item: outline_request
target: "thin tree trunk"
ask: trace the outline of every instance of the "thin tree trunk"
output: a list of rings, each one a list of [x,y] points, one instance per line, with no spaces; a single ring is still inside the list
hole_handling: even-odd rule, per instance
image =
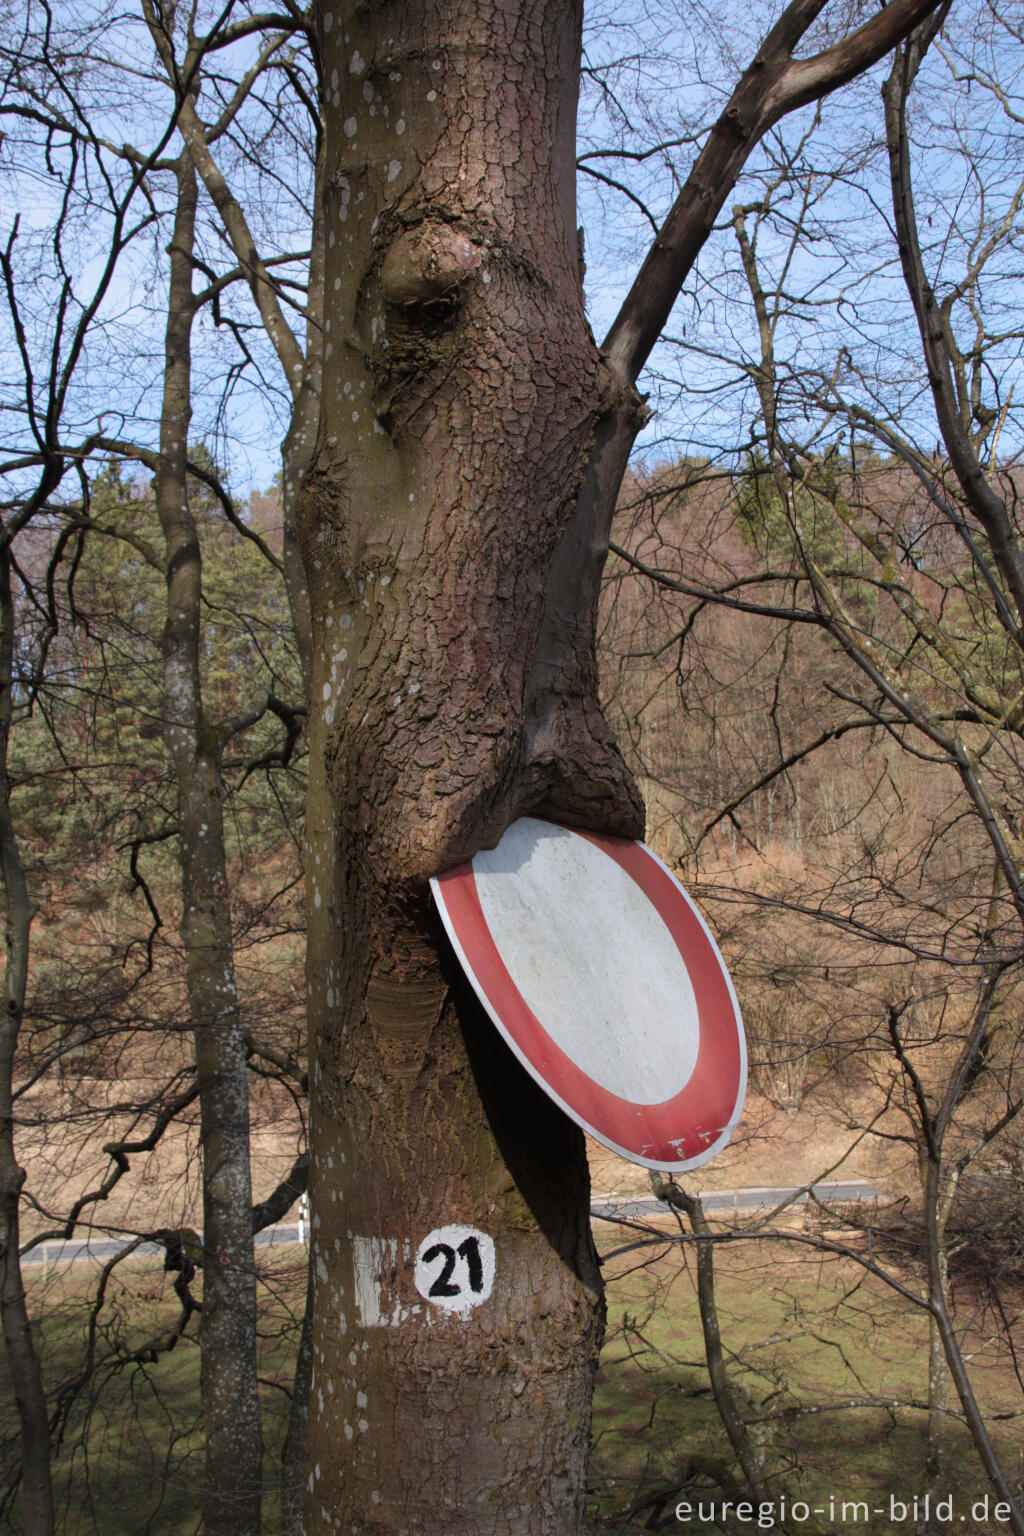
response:
[[[314,452],[323,356],[322,322],[324,246],[322,199],[323,144],[318,142],[306,311],[305,354],[287,320],[275,286],[259,252],[250,221],[216,159],[194,101],[187,95],[180,108],[179,128],[207,192],[218,213],[225,236],[248,278],[251,295],[267,336],[280,363],[292,401],[292,414],[282,448],[283,565],[286,589],[305,688],[309,690],[312,635],[311,616],[295,522],[296,501]],[[143,11],[169,82],[177,82],[195,66],[194,39],[190,39],[183,62],[176,58],[172,29],[153,0],[143,0]]]
[[[192,257],[197,199],[196,175],[187,150],[178,163],[178,201],[172,242],[161,437],[161,465],[153,480],[156,505],[166,544],[167,618],[163,640],[165,732],[177,785],[183,885],[182,932],[200,1092],[200,1134],[203,1164],[203,1302],[200,1332],[205,1451],[203,1516],[205,1536],[260,1536],[262,1453],[257,1367],[255,1275],[252,1236],[247,1068],[235,983],[222,824],[221,737],[203,713],[200,679],[201,552],[195,521],[188,506],[185,465],[191,408],[190,339],[195,307],[192,286]]]
[[[302,385],[294,398],[289,425],[282,447],[283,566],[286,589],[307,704],[310,696],[313,666],[313,627],[309,593],[299,537],[297,511],[304,483],[313,462],[317,439],[323,372],[324,267],[326,251],[323,198],[324,145],[321,134],[317,155],[314,212],[308,280],[305,364]],[[312,1269],[308,1267],[305,1314],[301,1330],[282,1465],[283,1536],[302,1536],[303,1474],[312,1366]],[[307,1021],[307,1045],[311,1029]]]
[[[930,1512],[918,1522],[918,1536],[939,1536],[949,1528],[949,1522],[939,1518],[935,1512],[937,1503],[947,1494],[949,1486],[948,1465],[949,1435],[948,1401],[949,1393],[948,1370],[940,1332],[935,1317],[929,1318],[928,1387],[928,1447],[921,1490],[926,1502],[921,1506]],[[943,1284],[945,1280],[945,1258],[943,1254]]]
[[[942,314],[924,268],[914,202],[906,114],[908,96],[925,53],[936,36],[949,7],[943,3],[898,52],[882,90],[894,220],[905,283],[914,308],[940,431],[968,506],[985,531],[996,564],[1016,607],[1018,618],[1024,615],[1024,559],[1004,503],[990,486],[957,409],[949,352]],[[1013,1493],[977,1403],[948,1308],[945,1226],[956,1182],[942,1159],[944,1138],[961,1093],[981,1068],[990,1018],[987,1006],[980,1013],[936,1114],[932,1116],[917,1078],[913,1078],[921,1125],[922,1186],[932,1334],[931,1369],[938,1368],[935,1335],[983,1465],[998,1496],[1010,1508],[1009,1523],[1016,1536],[1024,1536],[1024,1511]],[[997,855],[1002,838],[995,821],[985,823]],[[998,859],[1003,872],[1016,876],[1015,861]],[[893,1026],[893,1043],[900,1044]],[[958,766],[965,760],[953,754]],[[900,1060],[910,1075],[904,1055]]]
[[[260,256],[249,220],[217,162],[194,103],[187,99],[181,107],[180,129],[207,192],[218,211],[226,237],[249,276],[251,295],[284,374],[293,403],[288,428],[281,445],[283,537],[282,562],[285,585],[305,694],[308,701],[312,672],[312,616],[296,521],[296,506],[314,455],[319,414],[324,349],[323,320],[325,239],[323,205],[324,148],[321,133],[318,137],[306,309],[305,352],[288,323],[276,289]],[[308,1410],[309,1375],[304,1353],[308,1345],[308,1324],[304,1326],[294,1385],[286,1464],[292,1467],[303,1452],[295,1436],[304,1431]],[[169,80],[179,79],[171,31],[161,27],[152,0],[144,0],[145,14]],[[192,59],[186,53],[186,69]]]
[[[297,526],[297,509],[303,484],[313,461],[316,445],[323,372],[324,339],[323,335],[325,242],[323,196],[324,147],[321,140],[316,159],[315,196],[307,295],[304,370],[300,388],[294,396],[288,430],[282,444],[283,560],[285,583],[304,685],[308,697],[312,673],[312,615]]]
[[[748,1427],[728,1374],[721,1338],[715,1286],[713,1237],[700,1199],[689,1195],[670,1180],[658,1185],[651,1183],[659,1197],[685,1211],[697,1242],[697,1268],[698,1302],[710,1383],[718,1412],[743,1476],[746,1491],[760,1501],[766,1492],[761,1460],[748,1432]]]
[[[0,1307],[7,1362],[19,1420],[22,1457],[24,1536],[53,1536],[54,1522],[48,1413],[39,1357],[34,1344],[20,1265],[19,1208],[25,1174],[16,1157],[13,1114],[13,1080],[16,1045],[24,1011],[28,969],[30,923],[33,915],[11,814],[8,756],[13,704],[14,607],[9,550],[6,542],[0,550],[0,863],[5,903],[5,963],[3,1013],[0,1019]]]
[[[939,1500],[948,1493],[949,1420],[947,1411],[949,1392],[949,1369],[937,1312],[933,1310],[929,1317],[927,1452],[921,1489],[928,1514],[918,1520],[918,1536],[942,1536],[950,1522],[939,1518],[935,1512]],[[926,1204],[926,1243],[929,1296],[934,1308],[945,1311],[948,1292],[948,1256],[946,1244],[946,1229],[958,1181],[941,1163],[941,1143],[928,1146],[927,1137],[922,1151],[920,1172],[923,1198]]]
[[[282,1536],[303,1536],[302,1515],[304,1469],[310,1393],[313,1369],[312,1324],[313,1287],[311,1263],[307,1266],[306,1308],[301,1329],[293,1382],[292,1396],[282,1457],[281,1483],[282,1487]]]
[[[996,1495],[1009,1511],[1008,1523],[1015,1536],[1024,1536],[1024,1514],[1012,1490],[975,1397],[957,1335],[948,1310],[944,1229],[955,1185],[942,1163],[942,1130],[932,1126],[923,1155],[922,1183],[923,1191],[928,1290],[931,1318],[969,1430]]]

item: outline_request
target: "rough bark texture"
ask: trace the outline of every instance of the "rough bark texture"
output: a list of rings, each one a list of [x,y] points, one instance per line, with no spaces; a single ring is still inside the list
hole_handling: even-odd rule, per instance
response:
[[[310,1015],[316,1030],[313,1093],[314,1372],[305,1530],[569,1536],[581,1527],[592,1380],[603,1320],[600,1281],[589,1229],[588,1182],[581,1135],[516,1066],[463,981],[429,901],[427,878],[494,842],[515,816],[534,810],[637,836],[640,804],[600,719],[596,698],[550,689],[543,736],[528,703],[540,690],[537,644],[546,608],[578,622],[569,595],[550,592],[551,554],[573,510],[597,424],[614,396],[583,315],[575,242],[574,146],[580,10],[533,0],[340,7],[327,1],[320,15],[328,123],[325,389],[318,452],[303,502],[303,535],[314,622],[312,785],[308,823]],[[446,1313],[415,1291],[412,1266],[423,1239],[450,1223],[478,1229],[496,1244],[492,1295],[465,1314]],[[569,769],[557,750],[559,710],[574,712],[574,761]]]
[[[154,478],[154,496],[166,547],[167,615],[163,639],[165,732],[177,785],[182,871],[182,932],[186,961],[186,983],[194,1030],[203,1166],[203,1306],[200,1331],[205,1450],[203,1525],[205,1536],[260,1536],[262,1454],[257,1374],[255,1276],[253,1255],[246,1054],[236,996],[222,821],[221,734],[205,718],[200,683],[201,554],[196,524],[188,505],[185,463],[190,410],[190,336],[194,313],[192,261],[197,193],[195,170],[186,150],[178,164],[178,201],[173,236],[161,430],[161,464]]]
[[[9,549],[5,541],[0,551],[0,875],[5,903],[4,922],[5,956],[3,1010],[0,1020],[0,1311],[8,1371],[19,1420],[22,1462],[22,1507],[25,1536],[53,1536],[54,1510],[50,1468],[49,1421],[39,1358],[34,1344],[22,1278],[19,1250],[19,1209],[25,1174],[17,1160],[14,1136],[13,1085],[15,1050],[23,1016],[28,972],[29,939],[32,910],[11,814],[8,751],[13,702],[14,610]]]
[[[301,1328],[281,1467],[282,1536],[303,1536],[302,1510],[305,1454],[313,1363],[312,1346],[312,1267],[307,1265],[306,1307]]]
[[[308,698],[312,669],[312,618],[297,525],[297,509],[302,486],[314,457],[323,380],[323,326],[325,241],[323,200],[324,148],[321,140],[316,159],[315,194],[306,312],[305,346],[301,382],[293,394],[289,426],[282,443],[283,570],[304,687]]]

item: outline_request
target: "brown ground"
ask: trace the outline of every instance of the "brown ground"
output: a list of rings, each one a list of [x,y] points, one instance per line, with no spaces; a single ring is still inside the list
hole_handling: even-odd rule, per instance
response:
[[[892,1144],[851,1131],[861,1108],[855,1094],[839,1105],[833,1092],[814,1092],[795,1113],[779,1109],[751,1088],[740,1127],[724,1151],[681,1182],[692,1191],[785,1186],[817,1180],[859,1178],[890,1188],[906,1187],[914,1175],[908,1157],[896,1158]],[[84,1079],[75,1084],[73,1095],[53,1104],[42,1125],[24,1126],[19,1136],[19,1156],[28,1173],[27,1188],[44,1209],[25,1212],[23,1227],[26,1237],[44,1231],[58,1236],[56,1218],[76,1198],[99,1185],[112,1166],[101,1148],[116,1135],[133,1139],[146,1131],[118,1114],[116,1106],[145,1095],[145,1086]],[[195,1122],[167,1133],[157,1151],[131,1155],[131,1168],[105,1199],[90,1206],[84,1217],[105,1231],[201,1224]],[[291,1166],[299,1147],[294,1111],[264,1090],[256,1107],[253,1135],[254,1198],[264,1198]],[[594,1196],[650,1196],[649,1172],[590,1140],[588,1146]],[[33,1094],[32,1111],[42,1108],[39,1095]]]
[[[897,1156],[891,1144],[848,1128],[858,1121],[861,1095],[847,1093],[844,1103],[836,1103],[835,1092],[810,1094],[797,1112],[780,1110],[755,1090],[749,1089],[742,1120],[731,1142],[718,1156],[680,1181],[691,1191],[777,1187],[824,1180],[862,1179],[883,1187],[901,1187],[914,1173],[909,1156]],[[594,1195],[650,1195],[649,1171],[621,1158],[591,1139],[587,1141]]]

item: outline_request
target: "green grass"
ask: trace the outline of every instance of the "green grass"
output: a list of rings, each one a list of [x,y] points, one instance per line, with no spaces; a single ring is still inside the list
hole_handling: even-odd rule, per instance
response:
[[[116,1361],[169,1333],[181,1308],[158,1259],[133,1259],[117,1266],[95,1323],[97,1368],[92,1378],[76,1389],[86,1356],[86,1341],[97,1271],[78,1266],[57,1268],[44,1280],[30,1269],[25,1273],[29,1305],[44,1366],[45,1384],[51,1409],[65,1399],[67,1410],[53,1464],[58,1530],[65,1536],[193,1536],[197,1530],[202,1468],[202,1436],[199,1414],[198,1314],[173,1350],[126,1365]],[[260,1367],[264,1429],[265,1530],[279,1530],[279,1458],[286,1425],[294,1354],[306,1291],[301,1252],[294,1247],[261,1262]],[[9,1486],[18,1461],[14,1404],[0,1359],[0,1487]],[[14,1530],[21,1529],[16,1503],[12,1512]]]
[[[720,1317],[734,1387],[760,1449],[772,1492],[827,1509],[829,1497],[887,1507],[890,1495],[910,1502],[920,1487],[926,1449],[926,1415],[907,1402],[926,1398],[927,1334],[926,1318],[847,1261],[821,1260],[806,1249],[752,1242],[721,1248],[717,1260]],[[679,1247],[624,1253],[608,1262],[608,1329],[595,1396],[592,1521],[599,1536],[701,1527],[675,1521],[674,1504],[724,1497],[713,1477],[735,1475],[735,1465],[708,1386],[691,1251]],[[174,1293],[157,1260],[133,1260],[118,1267],[97,1320],[99,1375],[71,1400],[55,1465],[61,1536],[193,1536],[197,1529],[202,1459],[195,1318],[174,1351],[119,1369],[113,1359],[170,1329],[177,1308]],[[265,1531],[279,1530],[278,1470],[304,1286],[299,1249],[289,1249],[264,1263],[260,1367],[265,1418]],[[75,1265],[43,1277],[28,1271],[29,1300],[39,1331],[51,1403],[80,1371],[94,1274]],[[1016,1413],[1024,1402],[993,1321],[978,1311],[970,1337],[973,1377],[985,1413]],[[958,1496],[958,1512],[987,1490],[963,1424],[950,1423],[948,1490]],[[0,1485],[9,1483],[17,1457],[13,1403],[0,1373]],[[992,1426],[1011,1481],[1021,1473],[1020,1437],[1015,1419]],[[817,1528],[911,1536],[913,1522],[842,1522],[838,1516]],[[609,1255],[632,1237],[601,1224],[598,1247]],[[973,1316],[967,1297],[960,1297],[962,1324]],[[673,1488],[658,1513],[651,1497]],[[972,1521],[961,1529],[971,1536],[987,1527]],[[731,1521],[732,1533],[758,1529]]]
[[[732,1382],[763,1460],[772,1498],[800,1499],[827,1512],[819,1528],[909,1534],[915,1523],[888,1520],[889,1496],[910,1504],[920,1490],[927,1449],[927,1419],[922,1407],[927,1395],[928,1330],[926,1316],[846,1260],[825,1259],[785,1243],[748,1242],[717,1249],[718,1305]],[[713,1473],[736,1467],[712,1397],[705,1365],[692,1250],[678,1247],[627,1253],[608,1262],[608,1332],[596,1389],[592,1472],[594,1523],[600,1532],[703,1528],[697,1518],[681,1524],[672,1515],[676,1503],[724,1499]],[[984,1411],[990,1415],[1024,1410],[1009,1356],[986,1334],[981,1313],[969,1344],[974,1384]],[[950,1420],[944,1490],[956,1496],[955,1525],[973,1532],[987,1527],[970,1519],[970,1504],[988,1490],[966,1427],[956,1418]],[[1019,1426],[1012,1420],[991,1426],[1011,1482],[1022,1473]],[[887,1512],[866,1524],[840,1519],[842,1501],[864,1501]],[[630,1241],[608,1227],[598,1229],[599,1248],[608,1254]],[[657,1514],[656,1494],[679,1486]],[[732,1519],[731,1530],[757,1530]],[[959,1407],[950,1388],[949,1408]]]

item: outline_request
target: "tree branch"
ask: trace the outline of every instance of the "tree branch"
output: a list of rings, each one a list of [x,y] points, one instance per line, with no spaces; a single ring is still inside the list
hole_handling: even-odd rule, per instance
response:
[[[823,9],[827,0],[793,0],[749,65],[710,134],[605,339],[602,350],[623,379],[633,384],[661,333],[685,281],[751,151],[772,125],[790,112],[829,93],[883,57],[925,17],[935,10],[940,0],[893,0],[876,17],[832,47],[807,60],[793,60],[791,52]]]

